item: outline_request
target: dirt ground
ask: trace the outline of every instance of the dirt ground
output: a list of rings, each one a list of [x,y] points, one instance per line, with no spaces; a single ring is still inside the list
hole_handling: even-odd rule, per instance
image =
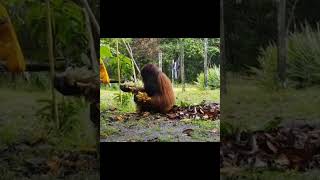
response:
[[[43,128],[37,126],[39,123],[36,118],[36,110],[42,107],[37,100],[49,97],[48,92],[41,91],[27,92],[21,90],[1,89],[0,92],[3,96],[0,97],[0,176],[0,180],[15,179],[23,180],[34,179],[74,179],[78,180],[91,179],[100,179],[99,170],[99,162],[97,158],[96,150],[94,146],[86,142],[91,142],[95,135],[90,135],[89,129],[86,125],[90,121],[82,117],[83,123],[83,128],[89,131],[84,133],[82,128],[78,141],[76,136],[64,137],[63,139],[54,137],[47,137]],[[89,116],[87,112],[83,112],[79,116],[84,117]]]
[[[214,121],[212,120],[193,120],[189,119],[179,120],[172,120],[168,119],[165,115],[157,114],[144,114],[134,113],[120,114],[116,112],[109,111],[105,111],[100,114],[101,123],[100,136],[101,142],[135,142],[139,141],[146,142],[219,142],[220,140],[219,124],[219,120]]]

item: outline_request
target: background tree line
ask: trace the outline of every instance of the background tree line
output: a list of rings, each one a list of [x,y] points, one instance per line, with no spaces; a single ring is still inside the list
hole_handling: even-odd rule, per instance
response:
[[[194,38],[181,38],[183,39],[175,38],[127,38],[125,41],[129,43],[132,48],[133,55],[139,69],[140,69],[147,63],[159,64],[159,52],[162,52],[162,69],[171,79],[172,61],[178,61],[180,53],[179,45],[180,39],[184,45],[184,50],[185,80],[188,84],[196,81],[198,74],[204,71],[204,39]],[[116,78],[117,74],[117,64],[115,56],[116,52],[115,47],[116,39],[112,38],[105,38],[100,41],[101,50],[100,48],[101,56],[104,60],[111,78]],[[220,38],[208,38],[208,66],[212,68],[214,65],[219,66],[220,42]],[[123,43],[119,43],[119,47],[121,63],[121,73],[125,79],[130,79],[132,75],[130,56],[125,45]],[[178,82],[180,82],[180,78],[178,78]]]

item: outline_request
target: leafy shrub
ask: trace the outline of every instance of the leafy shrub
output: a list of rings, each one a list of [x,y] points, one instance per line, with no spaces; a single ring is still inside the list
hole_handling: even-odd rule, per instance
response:
[[[208,87],[211,89],[215,89],[220,88],[220,67],[214,66],[213,68],[209,68],[208,73]],[[204,73],[200,73],[197,78],[197,82],[196,83],[200,89],[204,89],[205,87],[204,77]]]
[[[318,25],[317,30],[312,30],[308,24],[307,24],[302,27],[302,31],[293,33],[288,37],[288,50],[287,69],[286,76],[291,83],[295,86],[309,86],[320,82],[320,30]],[[258,59],[260,64],[260,68],[250,68],[258,77],[258,83],[264,87],[270,89],[279,89],[279,84],[277,72],[277,48],[275,44],[270,44],[267,48],[261,49],[261,53]]]
[[[261,55],[258,57],[258,61],[260,65],[260,68],[251,67],[251,71],[257,75],[258,77],[258,82],[257,80],[258,85],[259,85],[266,88],[270,90],[275,90],[279,88],[280,86],[277,74],[277,48],[275,44],[270,44],[269,46],[264,49],[261,49]]]
[[[127,106],[133,98],[133,95],[130,93],[123,93],[119,94],[121,93],[116,93],[114,99],[116,101],[121,105],[123,106]],[[120,104],[121,102],[121,96],[122,98],[122,104]]]
[[[40,122],[43,122],[45,126],[49,133],[59,134],[62,135],[66,135],[74,129],[78,127],[79,127],[79,120],[75,115],[84,107],[84,103],[79,100],[65,100],[58,103],[59,126],[57,129],[57,122],[54,121],[53,116],[53,111],[52,100],[50,99],[41,99],[37,101],[43,104],[43,107],[39,109],[36,113],[36,115]]]

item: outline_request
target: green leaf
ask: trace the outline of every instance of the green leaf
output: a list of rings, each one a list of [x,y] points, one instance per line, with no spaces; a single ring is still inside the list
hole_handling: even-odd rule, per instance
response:
[[[100,49],[100,56],[102,59],[109,58],[113,57],[109,46],[108,45],[106,46],[101,46]]]

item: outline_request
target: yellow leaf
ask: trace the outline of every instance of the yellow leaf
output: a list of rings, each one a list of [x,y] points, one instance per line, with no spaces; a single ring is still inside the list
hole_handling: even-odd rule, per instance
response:
[[[2,60],[6,61],[6,64],[9,71],[14,72],[20,72],[25,70],[25,64],[24,57],[21,50],[14,28],[11,22],[10,18],[6,9],[1,3],[0,5],[0,22],[1,20],[0,27],[0,60]]]

